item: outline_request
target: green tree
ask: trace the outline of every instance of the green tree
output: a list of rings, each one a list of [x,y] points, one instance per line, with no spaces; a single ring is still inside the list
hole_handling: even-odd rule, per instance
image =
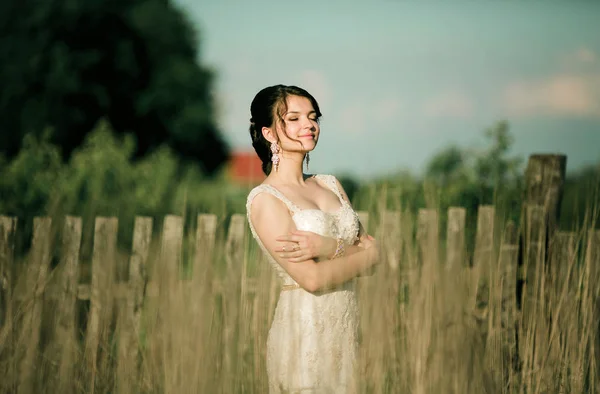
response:
[[[117,133],[132,133],[136,139],[134,157],[142,156],[165,143],[182,156],[199,162],[205,173],[213,174],[228,157],[228,148],[216,127],[212,91],[213,72],[199,64],[199,42],[197,34],[183,13],[167,0],[77,0],[59,1],[7,0],[0,2],[0,120],[0,151],[10,159],[18,153],[26,133],[40,135],[47,126],[53,127],[52,142],[60,146],[63,158],[67,158],[84,140],[85,136],[101,118],[107,119]]]
[[[519,170],[522,163],[522,158],[509,156],[509,151],[514,141],[514,137],[510,134],[508,122],[501,121],[485,130],[485,136],[491,144],[475,158],[475,172],[478,180],[482,187],[487,189],[488,191],[496,189],[501,185],[512,181],[520,175]]]

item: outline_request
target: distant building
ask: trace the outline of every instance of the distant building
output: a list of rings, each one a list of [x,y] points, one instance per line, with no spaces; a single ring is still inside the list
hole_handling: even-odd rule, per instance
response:
[[[262,170],[262,162],[254,151],[238,151],[232,153],[230,160],[228,173],[231,181],[237,184],[246,186],[259,184],[266,178]]]

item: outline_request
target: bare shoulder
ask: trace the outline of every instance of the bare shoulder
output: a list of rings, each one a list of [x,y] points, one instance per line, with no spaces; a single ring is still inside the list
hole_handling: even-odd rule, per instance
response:
[[[272,194],[260,189],[254,189],[250,194],[248,198],[247,209],[253,220],[255,219],[259,220],[265,216],[270,217],[274,215],[283,215],[287,214],[287,208],[284,202]]]

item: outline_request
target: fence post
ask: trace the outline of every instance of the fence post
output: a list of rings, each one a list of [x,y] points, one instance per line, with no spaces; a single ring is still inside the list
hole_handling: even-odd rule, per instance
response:
[[[79,259],[82,231],[82,223],[81,218],[67,216],[63,227],[61,255],[59,265],[56,269],[58,277],[56,284],[56,301],[57,307],[55,319],[55,337],[48,353],[49,357],[54,360],[53,364],[58,366],[58,371],[55,380],[55,386],[51,391],[63,393],[73,392],[73,368],[76,363],[76,349],[77,345],[76,332],[76,318],[75,309],[78,292],[79,276]]]
[[[562,199],[564,186],[567,159],[565,155],[543,154],[530,155],[525,175],[525,204],[541,205],[549,218],[547,224],[550,234],[556,231],[560,214],[560,207]]]
[[[521,233],[519,241],[521,250],[518,263],[520,273],[517,285],[517,301],[520,309],[523,305],[524,299],[530,295],[526,289],[532,290],[532,285],[535,280],[535,272],[526,272],[531,268],[526,262],[530,258],[529,253],[535,253],[535,247],[528,242],[543,242],[539,246],[544,250],[543,265],[547,264],[548,252],[548,240],[552,239],[557,227],[560,214],[560,206],[562,199],[566,167],[566,156],[562,155],[542,154],[530,155],[525,175],[525,188],[524,199],[521,214]],[[530,210],[530,206],[540,206],[542,213],[534,213]],[[535,237],[531,237],[532,231],[536,233]],[[544,216],[542,224],[540,214]]]
[[[12,358],[14,353],[13,338],[12,292],[14,248],[14,239],[17,223],[17,219],[12,217],[0,216],[0,353],[7,354]],[[10,362],[5,364],[6,369],[0,370],[0,376],[6,376],[10,379],[0,379],[0,389],[4,392],[14,392],[16,389],[14,381],[10,380],[16,376],[14,369],[14,363]]]
[[[466,212],[466,208],[456,207],[449,207],[448,212],[447,232],[446,241],[446,270],[464,266],[465,248],[465,234]]]
[[[502,310],[501,321],[503,326],[507,328],[507,338],[509,361],[511,367],[511,371],[516,370],[518,359],[518,352],[516,340],[519,320],[518,316],[516,295],[517,275],[517,267],[519,250],[518,241],[518,232],[514,222],[510,221],[505,226],[503,239],[501,243],[499,254],[499,261],[500,269],[503,275],[502,282]]]
[[[379,228],[380,240],[382,248],[387,254],[385,257],[388,263],[389,268],[393,271],[397,271],[400,260],[402,251],[402,242],[400,222],[401,218],[401,213],[398,211],[384,210],[381,215]]]
[[[129,263],[129,276],[127,290],[119,308],[119,321],[118,326],[119,337],[117,365],[117,383],[118,393],[124,394],[137,392],[134,382],[139,373],[138,362],[141,314],[144,300],[145,287],[147,283],[147,263],[152,232],[153,218],[145,217],[135,217],[132,254]]]
[[[223,370],[226,383],[224,386],[224,392],[232,392],[235,385],[234,379],[237,371],[237,357],[239,347],[236,349],[231,345],[236,343],[234,339],[239,331],[240,300],[245,296],[247,286],[246,279],[246,275],[247,263],[245,257],[245,240],[246,218],[244,214],[232,214],[225,246],[225,258],[227,266],[226,280],[223,283],[222,300],[224,307],[223,317],[225,329],[222,335],[224,340]]]
[[[87,393],[94,393],[97,367],[98,344],[108,338],[108,325],[112,312],[113,300],[112,296],[113,292],[118,222],[117,218],[98,217],[95,221],[95,228],[92,263],[92,274],[90,290],[90,305],[86,335],[85,350],[86,365],[89,372]]]
[[[167,215],[164,220],[163,227],[160,251],[160,265],[156,271],[161,275],[157,279],[159,287],[159,297],[163,298],[165,301],[169,299],[169,294],[173,288],[171,287],[179,277],[181,266],[181,259],[183,239],[183,217],[172,215]]]
[[[427,264],[437,265],[439,258],[438,250],[439,240],[439,223],[437,210],[433,209],[418,209],[417,228],[417,240],[419,248],[420,265],[422,267]],[[437,271],[438,267],[436,266],[435,270]]]
[[[521,324],[518,333],[518,342],[525,343],[529,341],[519,339],[520,335],[527,335],[535,337],[533,317],[531,308],[535,308],[537,298],[541,296],[540,292],[545,284],[543,276],[548,262],[548,240],[553,238],[554,233],[557,229],[563,192],[566,168],[566,155],[537,154],[530,156],[525,174],[525,191],[521,214],[521,231],[519,239],[520,249],[518,263],[517,294],[517,304],[520,311]],[[534,368],[538,356],[530,354],[531,358],[526,360],[522,359],[524,349],[518,349],[521,365],[527,368]],[[543,315],[546,311],[537,311]]]
[[[489,291],[491,282],[493,253],[494,231],[495,208],[492,206],[482,205],[478,207],[475,246],[472,271],[473,274],[471,283],[472,289],[470,296],[470,310],[475,311],[478,305],[483,305],[484,310],[487,308],[489,300]],[[483,314],[483,311],[479,311],[479,315]]]
[[[34,227],[30,258],[28,262],[26,277],[26,286],[23,290],[26,301],[22,306],[24,310],[19,340],[17,346],[24,348],[24,354],[20,364],[18,392],[27,393],[34,392],[37,379],[34,375],[35,368],[37,363],[41,324],[43,300],[43,295],[46,285],[47,276],[51,255],[51,231],[52,219],[45,217],[35,217],[33,223]]]
[[[211,282],[209,277],[212,276],[212,271],[211,267],[214,248],[217,224],[217,217],[213,214],[199,214],[197,220],[197,226],[194,263],[192,276],[194,281],[199,284],[200,283],[210,284]],[[208,289],[208,286],[203,287]]]

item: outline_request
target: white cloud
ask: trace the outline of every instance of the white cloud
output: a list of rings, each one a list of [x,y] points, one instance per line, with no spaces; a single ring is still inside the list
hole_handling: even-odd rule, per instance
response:
[[[560,61],[565,70],[571,70],[571,71],[597,65],[599,61],[599,55],[590,49],[585,47],[581,47],[577,49],[564,54],[561,56]]]
[[[574,58],[578,61],[582,63],[595,63],[597,59],[597,55],[594,52],[587,48],[581,48],[574,53]]]
[[[523,81],[515,82],[507,86],[502,95],[503,107],[507,115],[521,117],[547,115],[591,116],[600,117],[600,73],[583,75],[569,74],[565,73],[557,75],[538,81]]]
[[[430,117],[470,118],[473,114],[474,106],[473,102],[466,94],[459,91],[448,91],[436,95],[426,101],[423,105],[423,115]]]

